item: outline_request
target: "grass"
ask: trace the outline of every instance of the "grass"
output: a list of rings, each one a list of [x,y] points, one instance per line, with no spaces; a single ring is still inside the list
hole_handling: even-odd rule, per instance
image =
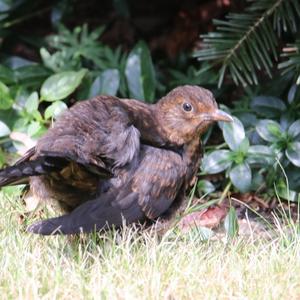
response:
[[[23,225],[19,224],[17,215],[24,209],[14,193],[10,195],[0,194],[0,299],[200,299],[300,299],[300,238],[296,235],[287,235],[279,231],[277,236],[272,240],[266,240],[261,238],[249,239],[238,238],[228,244],[224,239],[203,242],[196,232],[184,235],[179,233],[170,233],[160,240],[151,232],[140,233],[134,228],[126,228],[121,232],[114,231],[75,238],[57,236],[43,237],[26,233]]]

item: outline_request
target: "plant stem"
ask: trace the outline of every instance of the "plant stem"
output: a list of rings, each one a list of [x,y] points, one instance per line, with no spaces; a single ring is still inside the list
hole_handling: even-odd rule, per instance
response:
[[[40,10],[27,15],[21,17],[17,19],[10,21],[7,22],[2,25],[2,28],[6,29],[29,19],[38,15],[46,12],[50,10],[53,7],[49,6],[51,7],[47,7]]]
[[[221,197],[220,197],[218,202],[216,203],[219,205],[221,204],[227,195],[232,185],[231,181],[229,181],[226,186],[224,190],[221,195]]]
[[[216,146],[214,145],[210,146],[206,146],[205,149],[206,150],[217,149],[218,150],[226,147],[228,145],[226,143],[222,143],[222,144]]]
[[[185,211],[189,211],[188,210],[190,207],[195,193],[198,181],[199,180],[197,180],[194,185],[190,193],[188,203],[186,207]]]

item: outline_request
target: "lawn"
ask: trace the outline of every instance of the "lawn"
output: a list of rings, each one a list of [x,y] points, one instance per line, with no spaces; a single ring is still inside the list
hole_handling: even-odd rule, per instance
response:
[[[256,236],[247,238],[239,237],[232,241],[228,241],[225,236],[204,242],[196,231],[185,234],[172,231],[159,239],[154,232],[139,232],[133,227],[128,227],[120,232],[113,231],[105,233],[79,237],[63,237],[59,236],[45,237],[29,234],[24,231],[25,225],[19,220],[19,215],[24,209],[16,193],[5,194],[0,193],[0,289],[1,299],[300,299],[300,238],[294,233],[285,234],[283,228],[279,226],[277,232],[271,240]]]

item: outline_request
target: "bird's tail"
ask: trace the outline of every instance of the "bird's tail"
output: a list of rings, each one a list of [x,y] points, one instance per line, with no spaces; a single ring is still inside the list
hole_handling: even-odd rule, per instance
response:
[[[137,197],[136,195],[129,195],[131,202],[129,206],[125,206],[113,204],[111,201],[112,194],[109,193],[101,196],[97,199],[88,201],[82,204],[69,214],[54,218],[37,222],[28,227],[27,231],[30,232],[44,235],[63,234],[68,234],[89,233],[94,231],[98,231],[109,228],[113,226],[118,227],[122,226],[124,221],[128,224],[138,221],[142,221],[144,218],[144,214],[141,208],[138,204]]]
[[[42,175],[54,171],[60,170],[68,162],[62,158],[58,163],[58,158],[46,157],[41,156],[34,160],[28,161],[23,161],[13,166],[8,167],[4,169],[0,170],[0,187],[8,185],[14,185],[26,183],[28,181],[28,177]]]

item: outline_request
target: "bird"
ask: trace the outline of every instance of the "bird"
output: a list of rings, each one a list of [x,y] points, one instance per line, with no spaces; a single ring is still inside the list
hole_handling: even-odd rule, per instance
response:
[[[103,95],[87,100],[78,102],[59,116],[53,125],[22,158],[13,165],[0,170],[0,186],[29,183],[31,194],[42,201],[54,198],[64,210],[64,215],[36,222],[28,227],[26,231],[43,235],[88,233],[122,225],[124,221],[128,224],[139,222],[153,221],[172,214],[182,204],[186,192],[199,167],[202,155],[202,149],[200,137],[212,123],[219,121],[230,122],[234,119],[228,114],[219,109],[212,93],[206,89],[198,86],[185,85],[175,88],[153,105],[135,99],[120,99],[116,97]]]

